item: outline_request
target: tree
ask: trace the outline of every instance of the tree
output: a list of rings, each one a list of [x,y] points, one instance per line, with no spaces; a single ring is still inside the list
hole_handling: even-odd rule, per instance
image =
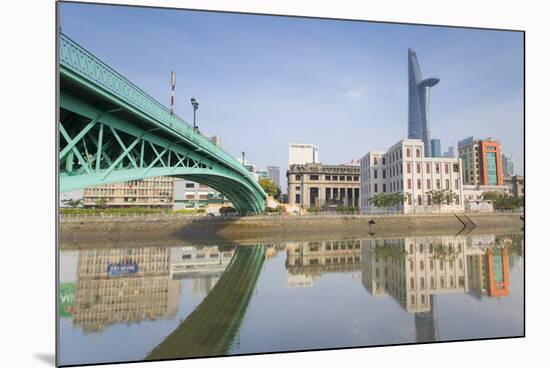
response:
[[[451,190],[447,189],[443,189],[441,190],[432,190],[428,192],[428,195],[430,195],[433,203],[439,206],[439,212],[441,212],[441,205],[445,203],[446,204],[451,204],[453,201],[454,194]]]
[[[64,199],[63,198],[62,203],[72,208],[76,208],[80,206],[82,204],[83,200],[81,199],[74,199],[70,198],[68,199]]]
[[[105,198],[100,198],[95,201],[95,207],[100,208],[98,209],[103,209],[105,208],[107,203],[107,199]]]
[[[274,197],[275,196],[280,192],[276,184],[270,179],[263,178],[258,181],[258,183],[267,194]]]
[[[369,199],[371,205],[382,208],[386,208],[396,206],[403,204],[407,197],[403,194],[399,192],[391,193],[392,194],[381,193],[374,195]]]

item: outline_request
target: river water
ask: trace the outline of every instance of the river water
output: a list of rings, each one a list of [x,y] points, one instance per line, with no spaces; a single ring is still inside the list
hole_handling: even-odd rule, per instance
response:
[[[455,236],[413,236],[406,238],[333,239],[267,244],[189,246],[175,240],[168,242],[170,246],[150,246],[119,241],[116,248],[102,248],[101,242],[85,249],[60,251],[59,267],[59,362],[63,365],[163,359],[316,349],[517,336],[524,335],[524,298],[523,233]]]

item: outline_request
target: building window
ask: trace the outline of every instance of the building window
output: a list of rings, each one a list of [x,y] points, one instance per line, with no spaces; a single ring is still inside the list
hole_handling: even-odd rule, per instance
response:
[[[298,204],[302,203],[301,202],[301,198],[300,194],[296,194],[295,198],[295,202]]]
[[[378,158],[376,156],[373,158],[373,162],[375,166],[378,162]]]
[[[419,189],[420,191],[421,187],[421,179],[417,179],[417,189]]]
[[[459,183],[458,179],[455,179],[455,189],[459,189]]]
[[[411,189],[412,185],[411,179],[407,179],[407,189]]]
[[[301,175],[295,175],[295,180],[301,180]]]
[[[319,176],[317,175],[309,175],[310,180],[315,180],[315,181],[319,180]]]
[[[386,177],[386,170],[382,170],[382,178],[385,179]]]
[[[417,148],[416,151],[416,157],[419,158],[420,158],[420,149]]]
[[[432,205],[432,200],[431,195],[428,195],[427,198],[427,205],[430,206]]]
[[[373,169],[373,175],[374,179],[377,179],[378,175],[377,174],[377,169]]]
[[[440,168],[439,163],[436,163],[435,167],[436,171],[436,174],[439,174],[440,172]]]
[[[418,163],[417,162],[416,169],[417,174],[420,174],[421,170],[421,165],[422,164]]]
[[[332,180],[331,179],[331,176],[327,176],[329,175],[325,176],[325,180],[328,181]]]
[[[383,192],[386,192],[386,185],[387,184],[383,183],[383,187],[381,188],[383,188]]]
[[[459,165],[457,164],[453,164],[453,172],[458,173],[459,171]]]
[[[411,157],[411,153],[410,148],[407,148],[406,151],[406,156],[407,158]]]
[[[359,181],[359,176],[354,176],[353,179],[353,181]]]
[[[417,201],[418,205],[422,205],[422,195],[418,195]]]
[[[440,180],[441,179],[436,179],[436,189],[439,189],[437,190],[441,189]]]
[[[411,173],[411,164],[409,163],[407,163],[407,173]]]
[[[408,205],[412,205],[412,196],[411,194],[407,194],[408,204]]]
[[[296,191],[297,190],[301,190],[301,187],[299,186],[295,186]]]
[[[426,164],[426,173],[429,174],[430,172],[430,164]]]
[[[446,179],[445,182],[445,187],[446,189],[450,189],[450,184],[449,179]]]
[[[339,176],[339,180],[341,181],[345,181],[345,176]]]
[[[185,188],[194,188],[195,184],[193,183],[186,183],[185,186]]]
[[[378,191],[378,186],[376,182],[374,185],[374,192],[377,193]]]
[[[410,279],[410,288],[413,289],[414,289],[414,279],[412,276]],[[414,304],[414,296],[415,295],[411,296],[412,303]]]
[[[385,165],[386,164],[386,160],[385,157],[382,157],[382,165]]]
[[[428,179],[427,180],[426,186],[427,190],[431,190],[431,181],[432,180]]]
[[[347,176],[346,179],[346,181],[352,181],[352,176]]]

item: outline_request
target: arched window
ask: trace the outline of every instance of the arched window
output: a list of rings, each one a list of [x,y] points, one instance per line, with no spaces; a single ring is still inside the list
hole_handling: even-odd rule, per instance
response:
[[[406,151],[406,155],[407,157],[411,157],[411,153],[410,148],[407,148]]]
[[[416,157],[419,158],[420,156],[420,149],[417,148],[416,151]]]

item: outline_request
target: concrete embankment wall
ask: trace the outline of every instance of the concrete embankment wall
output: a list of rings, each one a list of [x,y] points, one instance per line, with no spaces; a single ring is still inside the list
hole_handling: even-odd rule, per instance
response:
[[[237,242],[245,242],[255,240],[276,242],[291,238],[295,240],[317,236],[321,238],[328,236],[340,235],[346,237],[375,236],[394,236],[416,234],[423,235],[477,231],[487,232],[520,231],[524,225],[519,213],[511,214],[477,214],[467,215],[471,222],[463,215],[459,215],[460,219],[453,214],[374,216],[269,216],[247,217],[171,217],[101,218],[92,217],[75,220],[62,220],[60,227],[60,236],[62,240],[102,237],[143,237],[176,236],[181,239],[202,242],[225,240]]]

